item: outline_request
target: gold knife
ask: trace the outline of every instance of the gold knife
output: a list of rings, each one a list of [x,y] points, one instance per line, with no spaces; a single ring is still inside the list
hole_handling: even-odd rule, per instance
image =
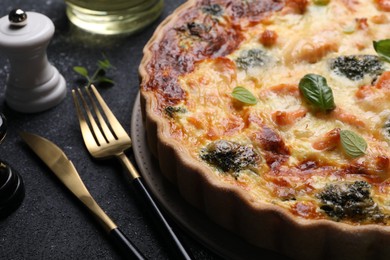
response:
[[[56,145],[50,141],[40,136],[26,132],[21,132],[20,135],[27,144],[35,153],[54,173],[67,188],[86,206],[112,238],[114,243],[117,244],[128,259],[146,259],[143,255],[135,246],[121,231],[117,226],[100,207],[93,198],[85,186],[72,162],[67,157],[63,151]]]

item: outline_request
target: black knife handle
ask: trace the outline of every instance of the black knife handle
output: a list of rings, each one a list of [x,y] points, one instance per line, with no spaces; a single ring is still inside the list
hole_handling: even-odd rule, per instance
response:
[[[176,256],[174,259],[184,259],[188,260],[193,259],[190,254],[185,248],[183,244],[174,232],[171,226],[166,219],[158,207],[156,203],[151,195],[146,188],[142,181],[142,177],[136,178],[131,182],[136,190],[136,194],[143,196],[139,196],[142,201],[149,210],[151,217],[155,220],[156,224],[160,231],[162,236],[169,238],[166,241],[170,249]]]
[[[146,259],[143,255],[129,239],[123,234],[119,228],[115,228],[110,231],[109,234],[113,241],[119,248],[122,252],[125,259],[138,260],[144,260]]]

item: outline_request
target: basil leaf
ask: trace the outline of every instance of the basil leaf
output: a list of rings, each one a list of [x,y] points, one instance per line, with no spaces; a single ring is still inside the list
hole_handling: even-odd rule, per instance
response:
[[[321,110],[325,111],[334,109],[336,107],[334,101],[332,89],[328,86],[325,78],[320,75],[312,74],[307,74],[300,80],[299,85],[299,89],[304,97],[308,102]]]
[[[384,39],[386,40],[374,41],[373,44],[374,48],[378,55],[388,62],[390,62],[390,39]]]
[[[232,96],[236,99],[246,104],[253,105],[257,103],[257,100],[255,96],[248,90],[243,87],[239,86],[238,86],[233,89]]]
[[[367,144],[365,140],[359,135],[352,131],[348,130],[341,130],[340,133],[340,138],[342,146],[345,152],[351,157],[355,158],[364,155],[367,148]]]

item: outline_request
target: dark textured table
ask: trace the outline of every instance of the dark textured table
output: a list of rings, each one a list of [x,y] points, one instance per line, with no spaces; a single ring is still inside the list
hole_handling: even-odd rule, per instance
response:
[[[73,87],[80,86],[78,75],[71,68],[78,65],[87,67],[91,71],[96,69],[96,62],[105,55],[116,68],[107,73],[117,82],[112,86],[99,88],[106,101],[126,129],[130,129],[131,112],[138,90],[138,66],[142,57],[142,49],[159,23],[184,1],[180,0],[166,0],[163,15],[159,20],[137,35],[122,37],[104,37],[83,32],[69,23],[65,14],[65,5],[62,0],[0,0],[0,17],[8,15],[9,11],[16,7],[45,14],[55,23],[56,31],[47,51],[49,60],[65,78],[67,83],[67,97],[61,104],[45,112],[30,114],[18,113],[9,108],[4,101],[4,95],[6,80],[10,67],[5,57],[0,56],[0,109],[7,117],[9,126],[7,135],[0,147],[0,159],[10,164],[22,177],[25,184],[26,196],[19,209],[6,218],[0,220],[0,259],[120,259],[120,255],[100,227],[83,207],[62,185],[42,162],[31,152],[18,135],[18,131],[27,131],[41,135],[53,141],[64,150],[75,165],[89,190],[96,200],[127,236],[132,238],[137,247],[142,250],[148,259],[172,259],[161,238],[154,229],[153,224],[145,215],[130,186],[125,180],[124,171],[118,161],[95,161],[87,152],[84,146],[76,117],[70,91]],[[176,227],[196,259],[218,259],[215,255],[184,231]]]

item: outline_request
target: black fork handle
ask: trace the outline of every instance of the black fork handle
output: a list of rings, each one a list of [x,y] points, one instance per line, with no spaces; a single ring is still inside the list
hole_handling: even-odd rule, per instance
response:
[[[189,260],[193,259],[193,258],[173,230],[171,226],[160,210],[153,198],[143,183],[142,177],[132,179],[132,183],[136,191],[136,193],[144,203],[148,209],[148,210],[151,215],[152,219],[154,219],[156,225],[159,229],[161,235],[167,237],[167,241],[170,251],[175,254],[175,259],[184,259]]]

